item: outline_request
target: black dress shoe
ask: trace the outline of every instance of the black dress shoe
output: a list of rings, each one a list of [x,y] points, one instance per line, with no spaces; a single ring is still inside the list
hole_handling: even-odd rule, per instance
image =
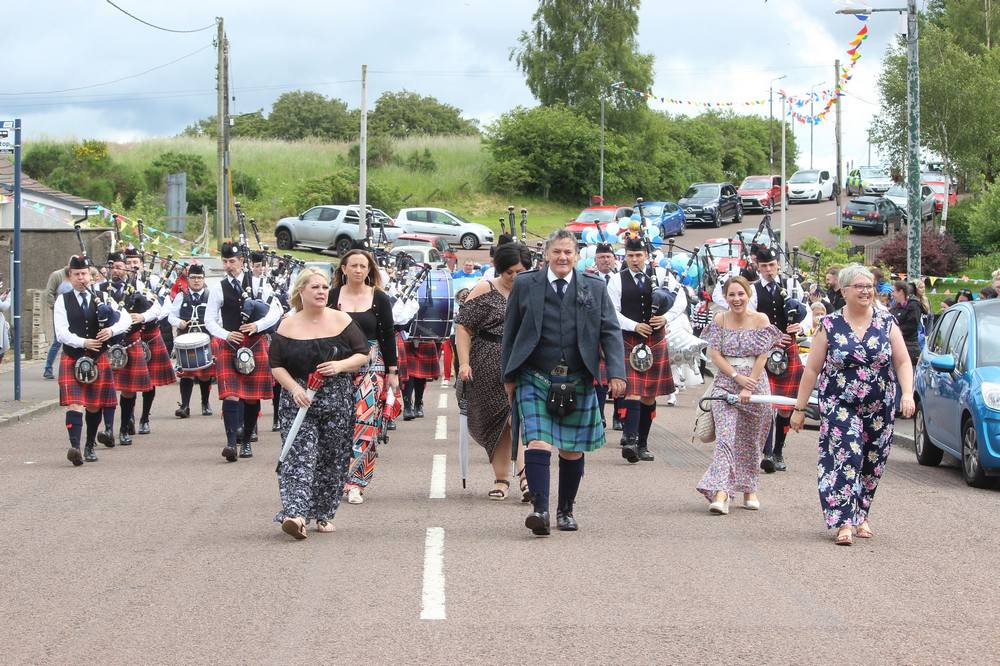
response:
[[[410,407],[406,406],[403,411],[403,421],[410,421],[416,418],[413,411]]]
[[[94,450],[94,442],[88,442],[85,444],[83,457],[85,462],[97,462],[98,458]]]
[[[106,429],[97,433],[96,438],[98,442],[110,449],[116,446],[113,431],[109,428]]]
[[[396,425],[395,420],[389,420],[387,424],[387,430],[392,431],[396,430]]]
[[[561,531],[578,531],[578,525],[573,515],[572,510],[565,510],[561,509],[557,511],[557,529]]]
[[[84,463],[84,461],[79,448],[70,447],[67,453],[67,459],[75,466],[82,466]]]
[[[540,536],[550,535],[550,520],[548,511],[542,512],[533,512],[528,515],[525,521],[525,526],[531,530],[533,534]]]
[[[241,458],[249,458],[253,457],[252,449],[250,441],[245,441],[240,445],[239,456]]]
[[[623,431],[623,424],[621,420],[614,416],[613,421],[612,429],[615,431]]]
[[[141,420],[139,425],[138,432],[139,435],[144,435],[152,433],[150,427],[148,420]]]
[[[121,446],[128,446],[132,445],[133,441],[130,435],[127,430],[123,428],[119,433],[119,442]]]
[[[654,461],[655,457],[646,447],[640,446],[637,451],[638,455],[640,461]]]
[[[190,414],[190,408],[187,406],[180,406],[175,412],[175,417],[183,419],[189,418]]]
[[[229,462],[237,462],[237,451],[235,447],[227,445],[222,451],[222,456]]]
[[[252,433],[251,433],[249,441],[252,442],[257,442],[259,438],[258,437],[257,429],[256,426],[255,427]]]
[[[622,457],[632,464],[638,463],[640,459],[638,449],[638,441],[634,438],[623,438],[621,446],[621,451]]]
[[[422,403],[417,403],[414,407],[413,413],[416,418],[423,418],[424,414],[422,406]]]
[[[207,404],[203,404],[202,406],[202,410],[201,412],[203,416],[211,416],[213,415],[213,411],[209,405]]]
[[[280,431],[280,427],[279,423],[277,419],[274,419],[272,423],[272,432],[276,432]]]
[[[56,378],[55,377],[52,370],[48,369],[43,371],[43,378],[49,380],[53,380]]]
[[[775,462],[772,456],[768,455],[763,457],[760,466],[762,470],[766,473],[770,474],[775,472],[776,470]]]
[[[783,459],[783,456],[779,454],[774,456],[774,466],[776,471],[780,471],[782,472],[787,470],[787,466]]]

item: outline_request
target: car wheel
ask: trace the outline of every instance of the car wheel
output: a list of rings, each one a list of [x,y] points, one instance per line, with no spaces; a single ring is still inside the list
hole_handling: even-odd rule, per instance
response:
[[[280,229],[275,232],[277,248],[284,250],[292,250],[294,245],[291,233],[286,229]]]
[[[889,224],[887,220],[883,222],[881,228],[881,235],[886,236],[884,235],[888,235],[889,229]]]
[[[817,191],[816,197],[815,198],[814,203],[820,203],[822,200],[822,195],[821,191]]]
[[[925,466],[935,466],[939,465],[943,457],[943,451],[931,443],[926,432],[926,424],[925,415],[921,404],[917,402],[916,411],[914,418],[914,438],[916,458],[919,464]]]
[[[713,221],[715,228],[719,228],[723,225],[722,224],[721,214],[717,214]]]
[[[478,248],[480,244],[478,237],[473,234],[469,233],[461,237],[460,243],[463,248],[467,250],[474,250]]]
[[[962,469],[963,477],[968,485],[977,488],[984,488],[987,484],[987,478],[983,470],[979,459],[978,440],[975,428],[971,417],[966,417],[963,424],[962,437]]]
[[[678,236],[682,236],[685,234],[686,226],[686,222],[682,221],[680,225],[679,230],[676,235]]]
[[[734,223],[739,224],[742,220],[743,214],[742,207],[738,206],[735,214],[733,220]]]
[[[342,257],[345,254],[350,250],[353,244],[353,240],[348,236],[341,236],[335,241],[334,249],[337,255]]]

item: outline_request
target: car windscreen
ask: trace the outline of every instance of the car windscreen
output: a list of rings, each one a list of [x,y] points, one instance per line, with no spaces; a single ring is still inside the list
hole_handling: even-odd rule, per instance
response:
[[[610,222],[615,220],[615,210],[584,210],[577,216],[576,221],[579,222]]]
[[[926,182],[925,185],[931,188],[932,191],[936,194],[945,194],[946,191],[945,184],[940,182]]]
[[[659,217],[662,215],[663,207],[658,205],[648,205],[644,204],[642,207],[642,212],[645,217]],[[638,212],[638,208],[636,208],[636,212]]]
[[[866,214],[876,211],[876,206],[874,202],[851,200],[853,201],[848,202],[847,207],[848,212]]]
[[[720,187],[716,185],[696,185],[688,188],[683,197],[687,199],[694,198],[716,198],[720,196]]]
[[[1000,366],[1000,308],[993,307],[989,309],[984,308],[977,311],[977,356],[976,363],[978,367],[989,366]]]
[[[729,243],[721,244],[723,243],[710,245],[710,249],[712,256],[717,258],[724,257],[735,258],[741,256],[741,244],[735,242],[730,245]]]
[[[876,168],[860,167],[860,173],[862,178],[888,178],[887,174],[881,169]]]
[[[818,182],[819,176],[819,171],[799,171],[790,178],[789,183],[814,183]]]
[[[772,180],[769,178],[746,178],[741,185],[741,189],[770,189]]]
[[[886,193],[886,197],[892,197],[907,198],[908,194],[907,190],[901,185],[896,184],[892,186]]]

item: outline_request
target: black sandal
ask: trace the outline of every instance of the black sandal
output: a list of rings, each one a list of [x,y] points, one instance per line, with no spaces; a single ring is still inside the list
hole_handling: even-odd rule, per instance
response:
[[[529,490],[528,483],[526,476],[524,473],[524,467],[518,472],[520,492],[522,493],[521,502],[524,503],[529,503],[533,501],[533,493]]]
[[[488,492],[488,496],[491,500],[498,501],[502,501],[506,499],[508,495],[508,490],[510,486],[510,482],[505,479],[495,479],[494,484],[504,484],[505,488],[495,488]]]

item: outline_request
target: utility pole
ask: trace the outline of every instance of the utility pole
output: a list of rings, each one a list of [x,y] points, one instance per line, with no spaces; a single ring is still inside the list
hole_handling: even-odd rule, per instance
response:
[[[600,102],[600,171],[599,194],[601,201],[601,205],[603,205],[604,179],[604,163],[605,141],[605,96],[602,90]]]
[[[908,138],[908,218],[911,222],[908,226],[907,280],[914,281],[921,278],[921,225],[920,208],[921,204],[920,163],[920,114],[918,24],[916,0],[907,0],[907,65]]]
[[[785,121],[786,115],[786,99],[785,95],[781,95],[782,106],[781,111],[781,166],[780,170],[781,180],[781,191],[779,200],[781,208],[780,221],[780,248],[788,248],[786,220],[787,207],[785,199],[786,165],[786,125]],[[784,261],[787,265],[788,261],[787,252],[783,252]]]
[[[228,106],[227,65],[227,48],[223,17],[217,17],[217,35],[215,41],[217,49],[217,184],[216,223],[217,249],[221,250],[222,243],[226,238],[228,209],[226,179],[228,148],[227,110]]]
[[[840,59],[835,60],[834,95],[837,95],[835,102],[835,134],[836,156],[836,189],[835,193],[836,207],[836,215],[837,227],[841,229],[841,192],[843,188],[842,147],[842,143],[841,102],[841,98],[838,94],[840,75]]]
[[[769,82],[769,171],[769,175],[773,174],[775,170],[774,159],[774,141],[773,118],[773,82],[784,79],[787,75],[774,78]]]
[[[362,85],[360,115],[359,156],[360,154],[359,167],[359,228],[361,237],[366,239],[368,235],[368,226],[366,202],[367,170],[367,65],[363,64],[361,68],[361,81]]]

